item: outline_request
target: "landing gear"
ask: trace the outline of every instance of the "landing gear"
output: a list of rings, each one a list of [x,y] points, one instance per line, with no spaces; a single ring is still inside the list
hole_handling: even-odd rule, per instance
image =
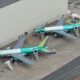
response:
[[[39,54],[36,48],[33,49],[33,53],[34,55],[36,60],[39,60]]]
[[[64,36],[56,33],[55,33],[54,34],[54,38],[62,38]]]
[[[12,58],[10,59],[11,63],[14,63],[12,64],[17,65],[17,63],[18,63],[16,59]]]
[[[77,26],[74,26],[74,30],[77,37],[79,37],[79,31]]]
[[[44,38],[44,32],[40,32],[41,36],[42,41]]]

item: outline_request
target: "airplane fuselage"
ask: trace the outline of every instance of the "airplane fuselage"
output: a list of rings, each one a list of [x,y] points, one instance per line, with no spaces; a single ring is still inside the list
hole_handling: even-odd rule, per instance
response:
[[[42,32],[41,31],[45,33],[50,32],[52,32],[64,30],[74,30],[75,25],[78,29],[80,29],[80,25],[78,24],[72,24],[70,25],[65,25],[57,26],[45,27],[38,28],[35,32],[38,33]]]
[[[31,47],[27,48],[23,48],[17,49],[3,50],[0,50],[0,56],[4,56],[12,54],[14,54],[18,53],[19,55],[19,53],[26,54],[33,54],[34,50],[37,50],[38,52],[42,49],[49,49],[46,47]]]

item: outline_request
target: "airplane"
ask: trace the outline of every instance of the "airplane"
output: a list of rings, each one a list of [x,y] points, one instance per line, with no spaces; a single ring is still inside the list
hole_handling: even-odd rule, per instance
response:
[[[40,54],[44,53],[48,53],[53,54],[57,52],[53,50],[51,51],[48,50],[48,47],[46,47],[49,37],[50,36],[45,37],[45,38],[39,45],[34,47],[30,47],[22,48],[24,43],[25,35],[22,37],[21,38],[18,42],[12,49],[4,50],[0,50],[0,57],[6,56],[4,57],[9,56],[11,56],[12,57],[11,60],[6,61],[5,64],[7,64],[9,69],[12,70],[13,70],[13,69],[10,63],[12,62],[12,59],[13,57],[13,60],[18,60],[23,62],[32,66],[35,64],[33,63],[31,62],[33,61],[31,61],[27,58],[24,57],[24,55],[29,55],[34,54],[36,60],[39,60],[39,58],[38,54],[40,53]]]
[[[56,33],[54,34],[54,37],[57,37],[58,35],[61,35],[66,37],[68,37],[73,39],[77,39],[78,36],[79,36],[79,31],[78,31],[80,29],[80,24],[70,24],[70,25],[63,25],[63,21],[64,21],[64,15],[62,15],[62,16],[55,26],[50,26],[50,27],[41,27],[41,28],[38,28],[35,30],[35,33],[37,33],[41,35],[42,39],[44,38],[44,35],[45,33]],[[76,33],[76,36],[74,36],[68,33],[67,33],[67,31],[73,31],[74,29],[75,33]],[[76,36],[77,36],[77,37]]]

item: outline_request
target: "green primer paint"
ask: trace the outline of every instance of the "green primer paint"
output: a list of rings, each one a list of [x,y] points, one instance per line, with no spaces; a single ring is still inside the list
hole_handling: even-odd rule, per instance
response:
[[[80,25],[78,24],[72,24],[70,25],[63,25],[64,30],[74,30],[74,27],[77,26],[78,28],[79,29],[80,29]]]

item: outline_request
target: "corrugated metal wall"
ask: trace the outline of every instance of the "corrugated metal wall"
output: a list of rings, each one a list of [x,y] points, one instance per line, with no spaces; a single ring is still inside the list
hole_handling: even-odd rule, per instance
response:
[[[68,9],[68,0],[21,0],[19,1],[14,3],[8,6],[4,7],[0,9],[0,46],[2,46],[13,40],[19,35],[23,33],[25,31],[30,31],[35,27],[39,27],[37,26],[43,25],[48,22],[52,22],[53,21],[57,18],[63,14],[66,14]]]

